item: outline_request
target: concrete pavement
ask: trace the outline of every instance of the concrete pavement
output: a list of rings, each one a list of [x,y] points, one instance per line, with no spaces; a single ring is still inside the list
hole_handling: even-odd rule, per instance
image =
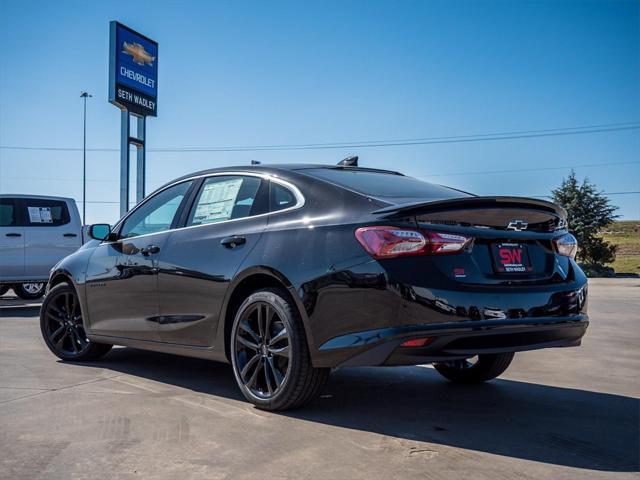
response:
[[[239,395],[229,365],[117,347],[99,363],[71,364],[61,362],[48,351],[40,337],[36,309],[0,309],[0,478],[15,479],[135,478],[236,479],[274,478],[401,479],[539,479],[638,478],[640,419],[640,279],[610,279],[590,281],[590,327],[582,347],[517,354],[511,368],[498,380],[479,386],[457,386],[446,382],[433,369],[424,367],[354,368],[335,371],[322,397],[306,409],[284,414],[271,414],[254,409]]]

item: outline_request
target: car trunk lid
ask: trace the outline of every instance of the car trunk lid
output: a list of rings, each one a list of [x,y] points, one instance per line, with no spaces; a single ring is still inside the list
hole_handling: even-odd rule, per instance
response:
[[[566,228],[566,211],[553,203],[547,201],[523,197],[493,196],[479,196],[433,201],[422,201],[391,205],[377,210],[373,213],[384,218],[391,218],[401,216],[414,216],[421,223],[470,227],[489,228],[495,230],[505,230],[549,233]]]
[[[384,207],[373,212],[382,220],[408,220],[416,223],[418,228],[430,231],[445,232],[466,236],[473,239],[465,251],[457,254],[415,259],[417,263],[424,262],[431,263],[449,278],[462,283],[485,284],[510,284],[566,280],[569,269],[568,258],[557,255],[551,240],[567,228],[566,211],[553,203],[537,199],[514,197],[467,197],[457,199],[397,204]]]

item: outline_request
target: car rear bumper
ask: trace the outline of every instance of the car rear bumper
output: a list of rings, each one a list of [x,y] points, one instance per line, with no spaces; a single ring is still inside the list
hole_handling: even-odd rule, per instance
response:
[[[358,332],[334,338],[320,346],[320,350],[326,357],[341,358],[340,366],[411,365],[465,358],[480,354],[525,351],[545,348],[579,346],[588,326],[588,317],[585,313],[566,317],[541,317],[500,320],[485,320],[402,326]],[[431,339],[429,345],[418,347],[402,347],[402,343],[408,340],[427,338]]]
[[[343,365],[370,365],[415,364],[472,356],[481,353],[509,352],[554,347],[579,345],[588,324],[588,280],[576,265],[565,281],[505,282],[501,285],[469,285],[447,280],[427,269],[383,267],[378,261],[332,273],[311,284],[302,285],[297,291],[302,293],[301,303],[308,315],[306,325],[314,367],[337,367]],[[428,346],[409,349],[399,346],[404,341],[423,337],[434,337]]]

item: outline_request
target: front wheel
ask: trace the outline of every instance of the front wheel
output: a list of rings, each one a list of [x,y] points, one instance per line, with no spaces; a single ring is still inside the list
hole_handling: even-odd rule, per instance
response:
[[[87,361],[94,360],[111,351],[112,345],[97,343],[88,339],[84,327],[79,299],[75,290],[72,286],[65,284],[59,284],[50,290],[41,307],[40,322],[42,336],[48,348],[58,357],[67,361]]]
[[[509,366],[514,357],[514,352],[479,355],[469,359],[457,360],[441,363],[434,364],[434,368],[443,376],[452,382],[468,384],[473,383],[481,383],[495,378],[502,374]]]
[[[13,284],[13,289],[17,296],[25,300],[34,300],[39,298],[43,296],[45,292],[45,283],[39,282],[31,282],[27,283]]]
[[[230,341],[230,352],[235,378],[245,398],[261,409],[279,411],[300,407],[311,401],[319,392],[328,380],[330,368],[313,368],[301,318],[285,291],[280,289],[265,289],[251,294],[240,307],[234,320]]]

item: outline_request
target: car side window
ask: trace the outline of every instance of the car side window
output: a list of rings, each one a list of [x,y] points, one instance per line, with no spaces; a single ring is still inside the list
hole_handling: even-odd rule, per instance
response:
[[[36,227],[58,226],[70,223],[70,215],[66,201],[31,198],[33,199],[24,199],[24,208],[26,208],[25,217],[25,226]]]
[[[14,199],[5,198],[0,200],[0,227],[17,226],[18,224],[17,212],[16,203]]]
[[[201,188],[187,221],[187,226],[204,225],[234,219],[247,217],[257,214],[256,210],[259,202],[256,201],[262,182],[262,178],[250,176],[215,176],[206,179]]]
[[[170,229],[180,205],[187,193],[193,181],[186,181],[173,186],[166,189],[154,196],[143,204],[130,215],[125,221],[121,229],[119,237],[123,238],[128,238],[165,231]]]
[[[290,190],[285,187],[274,182],[271,182],[271,206],[270,210],[273,212],[281,210],[292,207],[296,204],[296,197]]]

